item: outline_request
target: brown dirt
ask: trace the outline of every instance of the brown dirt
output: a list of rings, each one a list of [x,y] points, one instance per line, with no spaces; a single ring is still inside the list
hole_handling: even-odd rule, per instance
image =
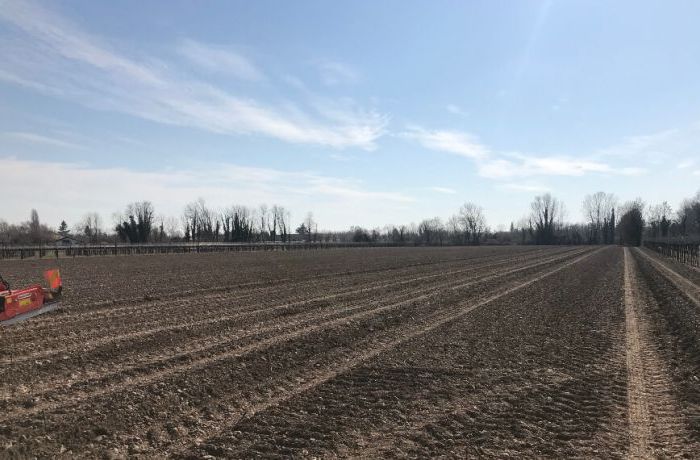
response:
[[[650,262],[619,248],[411,248],[338,250],[279,253],[144,256],[61,260],[67,290],[63,310],[10,328],[0,328],[0,344],[12,344],[0,358],[0,457],[123,457],[386,456],[567,456],[686,455],[698,446],[697,388],[681,379],[697,369],[697,356],[691,345],[696,330],[672,326],[689,317],[691,301]],[[47,261],[5,261],[0,270],[12,282],[28,282],[51,263]],[[646,402],[646,411],[630,418],[631,411],[630,394]],[[641,429],[647,442],[636,442]]]

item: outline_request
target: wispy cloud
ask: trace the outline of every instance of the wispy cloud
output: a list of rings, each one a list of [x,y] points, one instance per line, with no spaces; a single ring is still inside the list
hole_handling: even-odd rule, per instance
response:
[[[318,207],[313,209],[323,215],[324,211],[353,208],[374,209],[380,214],[382,210],[414,202],[413,197],[399,192],[372,189],[362,182],[354,179],[329,176],[307,171],[283,171],[278,169],[249,167],[232,164],[212,164],[190,169],[168,169],[141,171],[129,168],[99,168],[84,164],[30,161],[0,156],[0,161],[3,166],[4,188],[24,190],[24,200],[18,204],[11,203],[4,211],[5,216],[24,216],[26,203],[30,203],[46,215],[56,212],[74,213],[69,216],[53,215],[54,219],[78,219],[84,212],[96,210],[119,210],[128,202],[146,199],[151,200],[159,212],[174,216],[180,215],[184,204],[201,196],[215,209],[237,203],[253,206],[263,202],[284,204],[300,215],[306,208],[310,196]],[[39,182],[29,189],[24,186],[37,177],[53,177],[49,182]],[[71,203],[70,210],[66,210],[65,203]],[[350,219],[355,216],[351,214],[344,218]],[[342,222],[349,226],[354,222]]]
[[[476,137],[469,134],[457,131],[445,130],[429,130],[419,127],[411,127],[400,135],[405,138],[415,140],[428,149],[441,151],[474,159],[484,158],[489,155],[489,151],[487,147],[480,143]]]
[[[264,73],[246,57],[230,48],[223,46],[210,45],[198,42],[190,39],[182,40],[178,50],[181,54],[195,64],[210,72],[226,74],[245,80],[258,81],[265,79]]]
[[[337,61],[324,60],[317,63],[321,80],[326,86],[334,86],[344,84],[352,84],[356,83],[360,80],[360,76],[359,72],[348,64]]]
[[[447,194],[455,194],[458,192],[457,191],[451,188],[437,186],[433,186],[428,189],[438,193]]]
[[[21,132],[13,131],[11,132],[6,132],[0,133],[0,137],[2,137],[23,142],[31,143],[63,148],[74,149],[79,149],[83,147],[75,143],[54,137],[28,132]]]
[[[343,113],[343,123],[329,118],[312,106],[299,106],[286,101],[271,103],[240,96],[187,75],[183,68],[146,57],[138,60],[122,55],[96,37],[85,32],[64,18],[29,2],[3,2],[0,11],[0,20],[11,25],[24,34],[24,39],[0,41],[0,78],[30,88],[77,101],[89,107],[120,112],[161,123],[195,128],[223,134],[250,134],[266,136],[293,143],[315,144],[339,148],[349,147],[374,148],[378,138],[384,134],[387,117],[371,109]],[[192,59],[199,49],[199,64],[217,66],[255,78],[260,72],[228,52],[224,54],[205,45],[191,42],[186,47]],[[213,64],[209,58],[224,57],[223,61]]]
[[[446,106],[446,110],[451,113],[455,115],[464,116],[468,115],[468,112],[463,109],[459,106],[455,104],[449,104]]]
[[[526,192],[535,192],[533,193],[542,192],[546,192],[552,190],[548,187],[543,185],[536,184],[520,183],[508,183],[502,185],[502,188],[510,190]]]
[[[692,159],[685,159],[680,162],[677,167],[679,169],[687,169],[691,167],[696,164],[696,160]]]
[[[590,173],[632,176],[646,174],[646,168],[640,167],[614,166],[607,162],[591,157],[575,158],[563,155],[528,155],[518,152],[512,153],[495,151],[479,141],[477,137],[465,132],[445,130],[430,130],[413,126],[399,135],[404,138],[415,140],[428,149],[463,156],[473,161],[480,176],[493,179],[504,179],[516,177],[545,176],[583,176]]]
[[[641,168],[615,168],[608,164],[597,161],[564,157],[534,157],[517,154],[512,154],[512,159],[497,159],[485,161],[478,165],[479,174],[484,177],[493,178],[503,178],[537,176],[582,176],[588,173],[598,173],[620,175],[639,175],[646,172]]]
[[[669,158],[695,154],[700,138],[700,127],[692,126],[684,129],[673,128],[647,134],[626,137],[620,142],[594,152],[594,157],[601,158],[613,158],[632,159],[643,162],[667,161]]]

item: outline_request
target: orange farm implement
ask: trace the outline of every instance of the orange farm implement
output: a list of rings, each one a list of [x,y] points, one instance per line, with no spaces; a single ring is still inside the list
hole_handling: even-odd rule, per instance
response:
[[[54,310],[58,307],[62,289],[62,284],[60,273],[57,269],[45,271],[44,276],[49,286],[48,290],[40,285],[33,285],[26,288],[18,289],[11,289],[8,283],[0,276],[0,325],[8,325],[20,322],[35,316]]]

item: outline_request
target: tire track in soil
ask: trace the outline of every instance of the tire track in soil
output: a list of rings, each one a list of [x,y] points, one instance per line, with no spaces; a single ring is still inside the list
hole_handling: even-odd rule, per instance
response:
[[[427,325],[405,328],[398,337],[389,340],[368,351],[363,351],[355,354],[346,360],[342,365],[322,370],[302,384],[250,406],[246,411],[234,416],[229,415],[227,423],[211,429],[206,433],[206,439],[200,444],[204,444],[245,420],[253,417],[259,413],[278,405],[315,388],[354,369],[359,366],[409,341],[427,334],[438,328],[461,318],[478,308],[518,291],[582,261],[603,250],[601,248],[589,252],[564,264],[505,290],[472,304],[468,302],[458,304],[447,312],[437,313],[427,321]],[[167,454],[179,457],[190,458],[198,455],[188,451],[188,447],[181,444]]]
[[[34,341],[34,335],[40,335],[47,330],[55,331],[57,327],[67,325],[66,322],[60,321],[62,315],[47,315],[40,318],[36,321],[26,325],[27,327],[20,329],[8,329],[8,338],[12,336],[11,332],[15,331],[19,337],[13,337],[13,343],[16,349],[20,343],[28,342],[33,345]],[[94,336],[98,327],[103,331],[102,335],[108,334],[114,327],[103,323],[110,323],[106,320],[111,314],[111,310],[99,310],[96,317],[90,312],[80,312],[78,317],[72,315],[68,315],[64,317],[73,324],[73,327],[81,331],[90,331]],[[162,316],[159,316],[160,312],[153,314],[153,310],[163,306],[167,309],[174,309],[179,306],[186,307],[192,302],[193,298],[189,297],[183,300],[179,299],[183,296],[178,296],[176,301],[157,301],[144,304],[142,303],[119,308],[127,309],[127,313],[131,312],[136,313],[141,312],[147,315],[155,316],[152,321],[162,323]],[[240,300],[239,298],[231,298],[218,291],[212,294],[195,298],[200,303],[206,299],[214,300],[218,298],[228,302],[224,305],[216,305],[203,311],[196,311],[199,316],[206,315],[206,311],[219,309],[233,302]],[[454,272],[474,270],[480,267],[502,265],[509,262],[507,260],[494,262],[490,262],[484,265],[471,266],[470,268],[458,270]],[[191,320],[192,312],[184,308],[184,312],[180,309],[175,311],[181,316],[184,316]],[[537,252],[533,251],[533,254],[514,258],[518,262],[532,258]],[[141,318],[135,314],[125,319],[130,319],[134,318],[140,323],[145,323],[148,318]],[[247,298],[264,295],[262,291],[258,290],[252,293],[246,294]],[[386,282],[381,280],[373,283],[379,288],[386,287],[381,284]],[[273,298],[285,298],[283,293],[275,292]],[[350,289],[345,293],[354,294],[363,289]],[[303,286],[292,286],[291,288],[296,291],[303,291]],[[168,318],[172,322],[177,320],[171,313]],[[472,258],[467,260],[486,259],[492,261],[486,257],[481,258]],[[415,264],[420,270],[425,264]],[[315,279],[309,282],[317,288]],[[41,345],[48,346],[45,337]],[[61,340],[61,344],[65,346],[65,336]],[[311,299],[308,301],[321,300],[326,300],[323,298]],[[73,340],[83,340],[83,338],[72,337]],[[560,252],[564,253],[573,251],[568,249]],[[122,330],[127,325],[122,322],[121,326]],[[346,294],[340,292],[335,296],[341,296]],[[357,285],[363,281],[355,280]],[[91,326],[90,321],[98,326]],[[86,323],[81,325],[75,324],[81,322]],[[400,270],[404,268],[393,268],[396,270]],[[432,263],[433,266],[438,263]],[[364,288],[370,288],[365,285]]]
[[[636,253],[640,255],[648,261],[666,278],[681,292],[693,302],[696,306],[700,308],[700,287],[696,284],[684,277],[664,263],[649,255],[644,251],[637,249]]]
[[[335,279],[341,277],[361,275],[371,275],[409,269],[429,267],[439,265],[472,261],[493,260],[494,254],[487,254],[482,256],[442,259],[435,261],[427,261],[408,263],[397,267],[393,266],[374,269],[350,270],[345,270],[337,272],[318,274],[314,274],[312,284],[321,279]],[[156,294],[154,300],[164,300],[175,299],[185,296],[194,296],[198,294],[210,292],[224,293],[249,288],[276,289],[288,283],[298,283],[299,279],[292,277],[286,277],[272,280],[258,281],[222,287],[218,286]],[[88,309],[83,314],[92,314],[97,309],[103,310],[110,312],[135,308],[131,305],[115,308],[114,305],[124,303],[142,302],[147,299],[143,297],[125,297],[121,298],[106,300],[66,307],[66,310],[73,311]],[[517,252],[517,256],[526,256],[547,251],[540,249]],[[500,254],[496,257],[507,258],[507,254]],[[41,318],[34,323],[42,323]],[[51,321],[47,321],[47,326],[51,326]],[[261,292],[257,291],[251,294],[256,295]]]
[[[636,303],[633,282],[633,271],[629,249],[624,247],[624,284],[625,306],[626,336],[626,355],[628,378],[628,408],[630,439],[629,455],[633,458],[647,458],[651,456],[649,444],[652,435],[649,416],[649,401],[645,379],[645,367],[642,358],[642,348],[636,311]]]
[[[53,392],[72,389],[79,390],[87,386],[100,386],[116,377],[123,379],[147,372],[151,367],[160,368],[169,363],[178,363],[207,352],[217,353],[221,350],[230,349],[231,344],[247,339],[264,338],[266,334],[278,334],[290,329],[350,313],[357,310],[368,308],[391,299],[386,297],[367,305],[351,305],[340,310],[327,311],[330,306],[319,312],[300,312],[295,320],[285,322],[284,328],[279,326],[279,318],[272,318],[261,322],[273,325],[262,329],[245,331],[237,334],[225,333],[217,337],[206,337],[201,340],[182,343],[178,339],[169,341],[181,345],[171,353],[164,354],[158,350],[154,353],[144,352],[143,347],[136,344],[130,343],[130,353],[115,354],[119,359],[123,358],[127,365],[108,360],[103,363],[97,357],[84,361],[83,356],[74,356],[72,360],[64,362],[60,360],[55,364],[49,362],[49,366],[38,369],[47,378],[51,378],[51,383],[43,385],[41,375],[31,373],[27,379],[28,384],[22,384],[23,378],[8,386],[8,390],[3,391],[4,409],[8,410],[10,406],[27,404],[29,396],[42,399]],[[476,285],[483,278],[493,279],[552,262],[548,259],[505,272],[484,275],[465,283],[459,280],[450,281],[436,286],[430,286],[410,292],[401,292],[394,300],[403,297],[414,299],[416,294],[424,298],[426,294],[449,288],[458,289]],[[100,363],[100,369],[91,371],[85,367],[89,362]],[[18,367],[5,366],[4,373],[18,374]],[[66,384],[60,387],[55,386],[56,378],[62,379]],[[15,387],[20,383],[23,391],[17,392]],[[34,367],[32,363],[27,363],[30,372]],[[133,353],[139,353],[134,362]],[[162,347],[162,343],[156,343],[152,345]],[[177,352],[184,347],[187,351]],[[76,375],[74,369],[80,369]],[[187,329],[188,335],[193,331]],[[566,258],[560,255],[557,259]]]
[[[629,249],[625,247],[625,302],[627,338],[628,384],[628,404],[630,428],[630,444],[629,457],[634,458],[654,458],[677,455],[687,449],[685,442],[689,437],[681,417],[682,409],[674,394],[674,387],[668,362],[660,355],[655,342],[665,339],[653,333],[650,307],[642,291],[637,273],[638,269]]]
[[[197,320],[179,321],[180,317],[191,318],[186,311],[179,317],[168,317],[168,321],[173,324],[151,328],[140,329],[154,323],[162,323],[162,312],[158,311],[154,313],[156,319],[128,325],[135,331],[123,334],[109,334],[109,327],[100,330],[99,334],[94,331],[90,331],[90,335],[98,335],[102,338],[91,340],[87,337],[82,336],[71,338],[73,345],[67,345],[66,337],[57,333],[54,342],[44,340],[41,345],[50,349],[31,352],[27,354],[13,355],[8,359],[0,360],[0,365],[4,365],[54,357],[58,355],[74,352],[118,342],[123,342],[160,333],[189,329],[195,327],[215,324],[225,321],[230,321],[271,311],[284,310],[317,302],[322,302],[357,294],[368,294],[373,291],[413,283],[417,281],[455,274],[462,272],[470,272],[502,265],[509,262],[505,261],[480,267],[459,270],[452,273],[441,273],[422,276],[407,280],[400,280],[388,283],[382,282],[374,286],[349,290],[338,293],[328,294],[303,300],[254,309],[245,309],[232,314],[215,316],[222,310],[227,310],[228,302],[207,310],[203,313],[204,319]],[[533,267],[563,259],[582,252],[581,250],[574,250],[543,259],[536,263],[522,267],[524,269]],[[113,326],[117,333],[124,325]],[[260,304],[252,304],[253,308]],[[190,303],[191,299],[183,302]]]
[[[521,423],[520,441],[524,452],[536,444],[538,434],[547,438],[568,439],[569,452],[578,452],[571,443],[578,437],[587,440],[600,415],[601,404],[580,404],[583,399],[598,398],[597,393],[610,394],[597,378],[607,378],[610,370],[624,370],[624,336],[619,335],[620,352],[597,347],[581,349],[575,339],[564,350],[576,350],[575,356],[561,358],[567,363],[537,362],[541,367],[534,369],[530,358],[523,364],[519,343],[506,330],[520,330],[519,324],[532,322],[537,337],[530,337],[534,349],[550,348],[547,337],[559,341],[557,322],[563,315],[556,313],[560,307],[541,309],[540,286],[555,286],[561,302],[575,301],[563,293],[561,279],[590,271],[597,259],[588,261],[587,268],[579,267],[519,294],[505,299],[405,347],[386,353],[386,359],[376,360],[286,404],[233,427],[209,443],[202,443],[190,458],[210,454],[218,457],[301,456],[303,446],[312,457],[373,458],[395,457],[424,458],[435,455],[461,458],[487,454],[478,450],[479,439],[500,434],[507,439],[515,416]],[[622,259],[615,257],[619,282],[619,290],[606,299],[619,308],[619,329],[624,332],[624,314],[622,302]],[[585,316],[564,305],[564,324],[570,321],[582,328],[589,328]],[[515,362],[506,359],[500,368],[492,350],[512,346]],[[620,417],[625,417],[626,380],[616,378],[619,382]],[[423,440],[429,441],[417,450],[397,448],[399,436],[407,436],[402,448]],[[533,407],[533,401],[546,401],[552,406],[545,417],[548,426],[542,426],[542,406]],[[576,371],[591,367],[590,357],[594,357],[594,367],[601,365],[606,371],[591,370],[583,373],[583,385]],[[498,454],[487,455],[499,457],[520,451],[512,443]],[[528,424],[540,430],[525,440],[522,435]],[[531,457],[555,456],[536,450],[529,450]],[[486,418],[472,419],[462,409],[478,418],[474,412],[486,411]],[[469,446],[469,455],[460,450],[449,450],[448,446],[460,447]],[[619,365],[609,366],[609,356],[623,357],[615,360]],[[445,352],[459,361],[440,357]],[[494,345],[489,337],[503,337]],[[460,375],[454,380],[444,379],[451,374]],[[553,334],[541,335],[542,326]],[[589,340],[589,345],[600,343],[596,338]],[[541,314],[549,310],[549,321]],[[360,445],[377,449],[352,448]],[[609,334],[598,331],[604,340]],[[596,306],[599,313],[608,308]],[[436,424],[430,423],[432,417],[437,417]],[[503,409],[503,418],[495,414]],[[578,295],[583,301],[592,298]],[[578,284],[587,289],[591,284]],[[216,423],[227,424],[224,418]],[[558,428],[547,433],[552,425]]]
[[[196,355],[221,349],[229,349],[231,344],[246,339],[263,339],[269,333],[277,334],[323,320],[335,317],[342,318],[344,314],[363,309],[371,310],[382,303],[389,301],[393,302],[406,297],[408,301],[418,298],[424,298],[431,293],[448,288],[466,288],[477,284],[486,278],[493,279],[492,273],[488,273],[464,283],[465,279],[453,280],[439,284],[401,292],[390,297],[385,297],[365,303],[353,303],[341,308],[329,305],[322,305],[312,311],[303,311],[286,318],[284,324],[280,325],[279,316],[248,324],[249,328],[244,329],[237,333],[228,332],[214,336],[207,330],[203,330],[201,334],[207,334],[203,339],[189,341],[184,345],[180,343],[178,349],[187,348],[186,352],[176,352],[168,354],[159,353],[154,357],[136,344],[130,342],[129,346],[138,354],[135,361],[127,354],[117,355],[121,359],[125,359],[128,364],[124,365],[122,361],[109,361],[105,363],[111,371],[100,373],[89,372],[87,377],[78,379],[63,375],[66,381],[63,386],[55,386],[56,373],[44,376],[51,379],[51,383],[37,386],[35,382],[41,382],[40,376],[33,374],[31,386],[27,391],[34,397],[44,397],[51,392],[100,384],[114,377],[133,377],[136,372],[140,374],[145,373],[150,366],[163,364],[170,361],[177,362]],[[17,365],[24,364],[31,366],[36,363],[28,363],[24,360],[16,360],[12,366],[5,366],[2,373],[17,373]],[[260,314],[260,309],[244,314],[236,315],[235,320],[245,316],[255,316]],[[519,268],[518,271],[543,264],[540,262]],[[153,346],[162,347],[162,343],[156,342]],[[213,321],[217,324],[225,322],[222,317],[220,321]],[[438,274],[425,277],[430,278],[443,275]],[[192,330],[188,327],[186,333],[191,334]],[[67,363],[60,362],[62,367]],[[119,365],[118,370],[112,370]],[[79,360],[83,362],[83,355]],[[16,404],[23,404],[20,400]],[[14,381],[11,387],[17,384]]]
[[[131,299],[139,304],[116,307],[112,306],[126,300],[114,301],[107,301],[107,306],[99,309],[92,309],[84,312],[80,312],[78,317],[72,315],[64,318],[58,316],[44,323],[32,323],[40,327],[54,329],[56,324],[62,325],[68,322],[78,322],[91,317],[97,316],[96,321],[101,321],[110,316],[121,317],[133,312],[145,311],[143,308],[174,305],[172,300],[178,300],[184,297],[188,299],[203,293],[208,295],[196,297],[201,299],[210,297],[215,298],[223,294],[252,286],[263,286],[263,287],[244,294],[239,297],[224,297],[236,301],[242,299],[265,295],[269,291],[273,291],[278,296],[283,294],[276,291],[282,287],[295,290],[303,289],[306,284],[317,288],[318,280],[335,280],[340,277],[371,276],[380,273],[397,272],[403,270],[411,271],[417,269],[430,268],[437,265],[456,264],[472,261],[478,264],[470,266],[472,270],[487,265],[506,264],[508,260],[515,261],[526,260],[544,251],[526,251],[518,253],[518,257],[509,257],[505,255],[494,258],[489,256],[448,259],[438,261],[409,264],[401,266],[375,270],[363,270],[347,271],[316,276],[311,280],[300,281],[294,278],[286,278],[284,283],[277,283],[268,281],[228,287],[217,287],[183,291],[166,295],[158,296],[144,306],[142,298]],[[488,261],[486,265],[480,265],[484,260]],[[565,249],[562,253],[572,251],[571,249]],[[176,304],[182,306],[187,300]],[[296,283],[292,286],[284,286],[289,283]],[[360,278],[356,283],[363,282]],[[69,308],[72,314],[73,308]]]
[[[695,457],[700,448],[700,392],[698,385],[700,373],[700,363],[697,344],[700,337],[700,312],[690,298],[682,292],[676,284],[646,257],[638,257],[642,251],[636,248],[630,251],[632,273],[632,284],[643,352],[642,357],[645,367],[652,435],[649,445],[652,457]]]
[[[62,322],[61,316],[43,317],[47,321],[37,326],[33,322],[31,328],[21,331],[21,336],[13,341],[16,350],[20,343],[28,342],[33,345],[34,335],[40,335],[48,329],[54,331],[61,326],[67,326],[70,321],[75,329],[80,326],[80,330],[88,330],[94,335],[98,329],[103,331],[103,336],[115,327],[108,325],[99,326],[104,323],[108,323],[107,318],[114,316],[113,320],[129,313],[138,320],[138,324],[145,323],[149,318],[139,318],[139,312],[152,316],[152,322],[162,323],[161,310],[175,310],[181,317],[185,317],[191,321],[191,312],[187,308],[194,299],[190,297],[183,299],[179,296],[174,300],[158,301],[117,308],[121,314],[113,315],[111,310],[104,310],[97,312],[81,312],[78,317],[72,316]],[[388,283],[381,280],[365,284],[360,288],[351,289],[328,296],[322,296],[304,300],[308,302],[328,300],[342,296],[359,293],[363,290],[380,289],[395,285],[399,285],[439,276],[444,276],[512,263],[521,262],[533,258],[534,254],[509,260],[502,260],[455,270],[451,272],[441,273]],[[196,313],[205,317],[208,311],[215,311],[244,298],[254,298],[264,295],[263,291],[258,290],[241,296],[232,298],[224,295],[220,289],[211,294],[194,298],[198,302],[208,304],[219,299],[224,301],[224,305],[215,305],[202,311]],[[293,291],[304,291],[303,286],[290,286]],[[284,293],[274,292],[274,298],[285,298]],[[167,317],[170,322],[177,322],[177,317],[171,314]],[[318,290],[316,280],[308,282]],[[41,345],[50,346],[48,342],[44,340]],[[61,344],[65,346],[65,338],[61,338]],[[245,305],[245,307],[253,307],[260,304]],[[560,251],[565,254],[573,250]],[[124,328],[125,324],[121,323],[119,328]],[[355,280],[357,285],[363,280]],[[95,323],[97,327],[91,326],[91,322]],[[72,340],[84,340],[76,337]],[[87,323],[78,326],[80,322]],[[19,355],[16,359],[23,359]]]
[[[345,325],[349,322],[372,316],[404,306],[425,300],[434,294],[428,293],[407,300],[354,314],[286,333],[277,335],[236,349],[205,356],[192,362],[175,365],[136,377],[127,376],[126,381],[108,384],[90,391],[84,391],[73,393],[69,401],[64,401],[40,403],[28,408],[24,408],[0,415],[0,421],[4,422],[46,411],[53,411],[79,405],[85,401],[134,387],[141,387],[161,380],[172,375],[190,372],[217,363],[231,359],[237,359],[248,354],[293,340],[315,332],[326,330]],[[586,258],[599,250],[582,249],[575,254],[585,254],[554,269],[517,286],[478,302],[476,306],[480,306],[531,284],[545,277],[557,272]],[[549,259],[524,267],[514,269],[487,277],[489,279],[496,279],[531,268],[567,259],[566,255],[553,260]],[[434,325],[425,330],[430,330],[439,326]],[[482,278],[479,282],[486,281]]]

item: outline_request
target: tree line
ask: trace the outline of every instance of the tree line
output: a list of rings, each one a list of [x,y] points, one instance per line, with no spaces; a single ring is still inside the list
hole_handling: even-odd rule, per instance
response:
[[[694,197],[683,200],[675,212],[667,202],[649,205],[638,199],[620,203],[613,194],[598,192],[586,196],[580,206],[585,222],[571,223],[566,221],[566,209],[561,201],[549,193],[534,197],[526,214],[506,228],[491,229],[487,224],[484,208],[468,201],[446,220],[436,217],[405,225],[391,225],[370,229],[355,225],[346,231],[320,231],[312,213],[308,212],[298,225],[293,225],[290,211],[281,205],[249,207],[242,205],[233,205],[220,209],[211,208],[202,198],[186,204],[179,218],[167,217],[157,213],[152,203],[148,201],[129,203],[122,212],[113,213],[114,226],[106,229],[98,213],[91,211],[70,228],[64,220],[56,230],[40,222],[37,210],[32,210],[28,221],[18,224],[10,224],[0,219],[0,244],[47,244],[61,237],[71,237],[82,243],[111,243],[115,241],[126,243],[192,242],[268,242],[313,241],[434,245],[525,244],[551,245],[556,244],[613,244],[638,245],[645,239],[700,239],[700,190]]]

